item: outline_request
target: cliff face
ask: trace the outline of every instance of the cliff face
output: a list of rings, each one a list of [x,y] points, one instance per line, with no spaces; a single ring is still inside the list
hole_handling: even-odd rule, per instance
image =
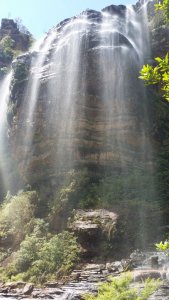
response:
[[[112,169],[116,172],[121,172],[122,168],[128,170],[136,165],[140,168],[151,167],[152,161],[147,150],[145,155],[145,145],[149,148],[149,137],[144,128],[148,126],[144,107],[145,101],[145,92],[142,84],[138,78],[140,65],[140,55],[131,42],[132,36],[129,38],[119,31],[119,26],[123,26],[126,21],[126,6],[111,6],[103,10],[104,14],[90,10],[83,12],[80,18],[86,18],[82,29],[73,24],[79,21],[78,17],[63,21],[54,29],[55,35],[45,55],[44,63],[40,65],[32,65],[32,61],[38,61],[39,52],[34,52],[17,58],[13,65],[14,70],[8,114],[10,124],[9,133],[11,144],[17,160],[20,172],[27,182],[36,183],[47,178],[53,179],[59,171],[68,170],[72,167],[87,167],[91,173]],[[31,73],[38,78],[35,109],[32,113],[32,117],[28,119],[27,105],[32,98],[30,89],[36,88],[32,83]],[[114,23],[110,29],[111,35],[103,36],[101,28],[103,21],[110,27],[110,20],[102,20],[107,12]],[[64,41],[64,34],[68,44],[72,42],[74,48],[70,48],[67,55],[67,49],[63,47],[63,55],[58,52]],[[76,39],[72,40],[66,36],[78,31],[80,43],[77,48]],[[29,149],[29,140],[25,133],[28,129],[28,121],[32,134],[32,147]],[[45,39],[50,39],[51,31]],[[131,20],[129,32],[133,25]],[[134,11],[127,13],[133,16]],[[115,23],[116,18],[121,25]],[[64,50],[66,54],[63,60]],[[73,52],[76,57],[70,55]],[[55,56],[55,51],[59,53]],[[66,90],[68,85],[70,90]],[[67,103],[71,100],[72,104]]]
[[[20,50],[20,51],[24,52],[28,50],[30,45],[30,33],[24,33],[20,31],[16,22],[15,22],[11,19],[2,19],[1,21],[0,36],[0,40],[4,37],[6,36],[10,36],[13,41],[14,39],[14,49]]]
[[[153,1],[148,3],[148,16],[149,20],[150,36],[151,44],[152,58],[160,56],[160,57],[164,57],[166,54],[169,48],[169,27],[165,20],[164,13],[163,11],[156,11],[154,5],[155,1]]]
[[[9,67],[14,57],[20,52],[24,52],[28,51],[29,48],[31,43],[31,39],[32,37],[28,30],[22,25],[21,24],[19,29],[19,26],[14,20],[5,18],[1,20],[0,34],[0,75],[3,75],[3,72],[1,70],[3,68]]]
[[[49,31],[42,43],[31,52],[18,56],[12,63],[13,73],[10,86],[10,92],[7,110],[9,147],[0,150],[1,154],[7,148],[16,163],[14,169],[11,163],[9,170],[18,169],[20,175],[24,182],[20,184],[21,188],[37,190],[34,217],[47,221],[51,232],[60,232],[66,228],[75,232],[84,250],[84,258],[90,258],[94,256],[110,257],[115,253],[125,252],[134,247],[143,247],[157,239],[161,215],[155,186],[154,157],[160,145],[167,141],[169,132],[166,105],[158,98],[156,102],[154,91],[145,89],[144,85],[138,77],[142,64],[151,62],[154,55],[160,55],[166,50],[160,48],[157,32],[161,25],[155,23],[155,15],[152,7],[148,6],[148,19],[145,10],[145,5],[138,4],[132,8],[111,5],[100,12],[88,10],[76,17],[65,20]],[[93,238],[98,242],[93,245]],[[168,37],[164,36],[165,42]]]

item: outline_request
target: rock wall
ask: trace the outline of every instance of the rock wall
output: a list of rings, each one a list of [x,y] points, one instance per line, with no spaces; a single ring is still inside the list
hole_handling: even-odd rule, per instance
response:
[[[142,129],[147,126],[146,122],[144,103],[145,103],[144,94],[138,76],[139,69],[133,63],[129,56],[125,64],[126,75],[130,77],[131,71],[134,75],[131,79],[126,88],[124,81],[123,85],[126,90],[125,108],[128,113],[128,117],[123,110],[121,122],[117,121],[117,113],[116,107],[111,119],[107,119],[110,107],[103,101],[102,94],[103,84],[107,89],[111,82],[103,81],[102,74],[98,70],[96,62],[99,58],[98,46],[100,41],[93,25],[94,29],[90,31],[85,51],[82,55],[82,60],[81,65],[86,67],[86,89],[85,96],[80,88],[74,96],[76,103],[76,117],[73,121],[74,132],[71,137],[73,140],[70,148],[69,138],[63,137],[65,146],[62,158],[62,163],[67,170],[70,167],[66,165],[68,152],[73,152],[74,167],[86,167],[92,172],[97,172],[99,170],[106,172],[110,169],[115,171],[120,172],[121,168],[121,162],[123,159],[123,166],[130,170],[134,165],[140,168],[145,168],[145,161],[147,167],[151,168],[152,162],[148,152],[143,149],[143,143],[149,145],[149,137],[147,133],[142,134]],[[48,179],[52,180],[56,175],[59,162],[54,160],[55,154],[57,150],[57,138],[64,126],[64,116],[60,115],[59,111],[49,120],[49,110],[53,99],[48,96],[47,87],[52,81],[54,75],[48,71],[52,62],[51,54],[55,41],[52,45],[44,65],[36,74],[40,74],[40,86],[36,108],[31,126],[33,127],[34,134],[33,141],[33,146],[30,151],[25,140],[24,142],[25,130],[27,125],[24,95],[29,76],[30,61],[38,54],[34,53],[19,57],[14,64],[14,75],[13,84],[11,90],[11,100],[8,111],[8,117],[10,124],[9,133],[11,144],[17,160],[19,169],[24,179],[28,182],[32,184]],[[102,11],[124,18],[125,13],[125,7],[112,5]],[[101,16],[100,12],[89,10],[86,12],[88,20],[99,25],[101,20]],[[127,39],[120,35],[117,38],[120,45],[132,47]],[[69,19],[62,22],[55,28],[58,33],[71,21]],[[28,70],[19,79],[17,76],[22,65]],[[119,153],[118,147],[114,144],[117,134],[123,153]],[[109,78],[112,72],[111,67],[106,70]],[[58,126],[55,126],[55,121],[56,115],[59,119]],[[69,72],[69,66],[66,67],[62,72]],[[50,133],[45,129],[50,127]],[[27,156],[25,161],[25,151],[27,151]]]
[[[7,49],[4,49],[3,45],[0,45],[0,68],[9,67],[11,63],[14,56],[19,52],[27,52],[31,44],[31,39],[32,37],[29,31],[22,25],[22,28],[24,28],[24,31],[21,31],[18,24],[12,19],[8,19],[4,18],[1,20],[0,35],[0,42],[6,37],[10,37],[12,42],[12,45],[7,47]],[[2,74],[0,74],[0,75],[4,75]]]
[[[28,50],[30,45],[30,34],[22,33],[21,32],[18,27],[17,23],[12,19],[5,19],[5,18],[1,20],[0,37],[0,41],[3,37],[8,36],[10,36],[14,41],[14,49],[20,50],[20,51],[24,52]]]

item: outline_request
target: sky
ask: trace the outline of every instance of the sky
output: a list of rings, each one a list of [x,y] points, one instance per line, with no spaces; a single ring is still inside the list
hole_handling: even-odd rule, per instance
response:
[[[14,19],[19,18],[22,20],[23,25],[27,27],[30,32],[36,39],[40,38],[51,28],[56,25],[61,21],[65,19],[76,15],[88,8],[98,10],[100,10],[106,6],[113,4],[117,5],[122,4],[134,4],[137,2],[133,0],[0,0],[0,19],[5,18],[10,18]]]

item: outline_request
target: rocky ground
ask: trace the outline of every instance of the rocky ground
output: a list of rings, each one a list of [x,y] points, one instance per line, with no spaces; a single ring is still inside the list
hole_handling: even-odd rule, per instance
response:
[[[142,280],[148,278],[161,278],[163,281],[160,287],[148,300],[165,300],[169,299],[169,292],[168,269],[165,257],[157,255],[153,253],[142,253],[134,252],[129,259],[101,264],[86,264],[73,271],[69,279],[65,279],[65,282],[49,282],[42,288],[38,288],[30,283],[21,282],[1,283],[0,288],[0,299],[8,298],[9,299],[34,299],[32,298],[41,299],[80,300],[84,299],[83,295],[88,292],[97,294],[98,284],[100,282],[110,281],[109,276],[117,276],[128,269],[133,273],[134,281],[135,286],[143,287]]]

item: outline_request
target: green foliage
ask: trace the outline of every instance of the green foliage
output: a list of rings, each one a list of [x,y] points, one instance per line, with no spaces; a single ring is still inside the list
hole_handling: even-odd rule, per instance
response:
[[[160,281],[158,280],[156,280],[148,278],[149,279],[145,280],[144,285],[144,287],[139,294],[138,298],[135,299],[137,300],[147,300],[152,293],[156,291],[159,287],[160,285]]]
[[[14,40],[12,40],[10,36],[6,35],[8,36],[3,37],[0,42],[0,59],[6,62],[6,63],[10,63],[12,61],[14,54],[14,49],[13,51],[14,44]]]
[[[42,246],[43,242],[43,238],[40,238],[35,235],[36,234],[31,234],[30,236],[26,236],[25,240],[20,244],[20,248],[17,252],[15,257],[15,261],[14,266],[15,264],[15,269],[16,273],[19,273],[24,272],[30,267],[32,263],[38,259],[38,253],[40,250]]]
[[[168,141],[169,135],[169,110],[168,103],[164,103],[161,99],[161,94],[165,100],[169,101],[169,59],[168,52],[164,58],[159,57],[155,58],[155,62],[156,66],[152,67],[151,65],[145,65],[140,72],[141,76],[139,77],[148,85],[156,85],[159,97],[157,99],[157,93],[153,95],[154,99],[153,103],[149,102],[151,106],[149,109],[153,111],[152,115],[154,119],[155,116],[153,127],[153,133],[156,138],[159,142],[159,149],[157,163],[157,171],[156,175],[159,183],[158,186],[158,191],[161,199],[160,200],[163,207],[163,221],[168,223],[167,219],[169,207],[168,208],[169,185],[169,171],[168,167],[169,159],[169,145]],[[155,5],[157,12],[154,18],[159,20],[159,24],[161,27],[164,23],[169,22],[169,0],[163,0],[163,1]]]
[[[73,170],[64,177],[66,177],[64,185],[60,186],[59,190],[57,192],[53,205],[51,209],[53,215],[55,216],[56,213],[61,213],[62,211],[69,210],[73,208],[80,208],[84,209],[91,208],[106,207],[108,208],[112,206],[112,203],[118,203],[121,201],[129,200],[137,198],[140,196],[143,198],[150,198],[150,193],[147,191],[150,190],[150,179],[139,171],[135,170],[130,174],[120,174],[116,176],[112,175],[103,178],[94,182],[92,178],[89,175],[86,170],[78,171]],[[147,189],[145,193],[143,193],[145,189]],[[140,187],[140,192],[139,189],[139,185]]]
[[[168,52],[165,57],[165,58],[156,57],[155,60],[157,64],[158,65],[154,67],[148,64],[143,66],[140,72],[141,76],[139,78],[145,81],[146,85],[158,85],[159,88],[162,93],[163,97],[168,101],[169,101],[169,61]],[[169,23],[169,0],[162,0],[164,1],[157,3],[159,4],[155,4],[156,10],[164,11],[165,18],[167,23]]]
[[[12,107],[11,103],[13,103],[17,106],[19,106],[21,102],[23,95],[26,83],[26,79],[28,78],[29,69],[30,65],[30,61],[29,58],[22,61],[19,60],[15,61],[15,62],[13,66],[13,75],[11,83],[11,89],[10,100],[9,105],[11,106],[8,111],[8,119],[10,119],[15,113],[15,109],[12,110],[11,107]]]
[[[15,42],[11,37],[7,35],[8,36],[4,36],[0,41],[0,59],[6,64],[10,64],[13,59],[20,54],[21,54],[21,51],[16,49],[15,48]],[[6,67],[2,67],[4,68],[1,68],[1,73],[4,69],[4,72]]]
[[[61,212],[69,209],[70,210],[79,206],[79,199],[80,199],[86,195],[87,197],[88,191],[88,186],[90,183],[90,179],[87,173],[86,169],[85,169],[81,171],[78,171],[72,170],[66,174],[65,175],[63,184],[59,186],[58,190],[56,191],[56,195],[51,208],[51,216],[53,215],[55,218],[55,215],[61,213]]]
[[[14,47],[14,40],[11,40],[13,39],[9,36],[5,36],[5,38],[4,36],[0,42],[0,45],[4,50],[11,49]]]
[[[4,247],[0,248],[0,262],[3,261],[7,256],[8,258],[8,256],[10,253],[11,249],[6,250],[4,249],[2,248]]]
[[[70,271],[71,271],[74,265],[77,261],[79,250],[76,240],[72,233],[66,232],[66,231],[54,236],[50,239],[51,240],[45,242],[40,250],[38,254],[38,259],[34,262],[33,269],[35,268],[39,274],[48,275],[48,273],[53,274],[59,270],[62,274],[66,274]]]
[[[156,10],[160,10],[164,11],[166,22],[169,22],[169,0],[163,0],[161,3],[161,1],[157,4],[155,4],[155,6]]]
[[[11,235],[12,235],[14,240],[16,241],[22,240],[26,233],[28,224],[32,219],[35,213],[36,208],[38,200],[38,198],[36,192],[32,191],[30,192],[24,192],[16,196],[11,197],[5,201],[4,202],[1,206],[0,211],[0,235],[1,237],[6,238]]]
[[[26,280],[41,283],[53,277],[56,277],[56,272],[58,271],[63,275],[70,272],[78,259],[79,251],[79,247],[73,234],[66,231],[55,235],[51,234],[49,230],[49,225],[45,220],[38,218],[39,200],[37,193],[33,191],[21,192],[16,196],[12,196],[8,194],[0,209],[0,260],[3,261],[8,257],[6,267],[1,269],[0,280]],[[10,256],[13,251],[11,258]]]
[[[150,29],[153,30],[159,27],[164,26],[165,26],[166,21],[165,20],[164,11],[160,10],[162,11],[158,11],[153,17],[153,22],[150,22]]]
[[[157,249],[157,250],[168,251],[169,249],[169,240],[167,240],[164,242],[160,241],[162,242],[156,244],[155,245]]]
[[[28,64],[24,61],[25,62],[19,61],[18,60],[15,64],[14,69],[15,80],[21,81],[25,79],[27,77],[29,69],[29,64]]]
[[[133,200],[146,201],[150,202],[155,199],[153,182],[152,181],[152,175],[147,172],[137,169],[133,169],[135,170],[130,170],[130,173],[116,175],[112,174],[106,176],[100,179],[95,180],[88,174],[86,170],[81,171],[77,171],[73,170],[67,174],[65,182],[58,190],[53,205],[51,209],[54,215],[57,211],[59,214],[62,210],[69,209],[80,208],[84,209],[91,208],[99,208],[103,207],[111,208],[113,204],[120,204],[122,202]]]
[[[41,231],[35,229],[32,234],[26,236],[25,240],[21,243],[20,248],[16,253],[13,262],[9,264],[7,268],[2,272],[8,279],[15,280],[19,279],[32,281],[38,283],[42,283],[47,280],[51,278],[56,278],[56,273],[58,270],[61,275],[68,274],[72,269],[77,262],[79,253],[79,248],[75,238],[73,234],[65,231],[59,234],[53,236],[49,238],[49,235],[43,235]]]
[[[163,96],[168,102],[169,100],[169,62],[168,53],[167,53],[164,59],[159,57],[156,57],[155,60],[157,62],[157,66],[153,67],[150,65],[144,65],[141,70],[140,72],[141,76],[139,78],[145,81],[146,85],[154,85],[158,84],[160,89],[161,89]]]
[[[108,208],[112,207],[112,204],[118,204],[123,203],[126,201],[134,200],[145,201],[151,201],[154,197],[154,193],[151,174],[147,174],[147,173],[140,170],[135,169],[129,173],[109,176],[107,176],[99,181],[98,183],[92,186],[89,194],[95,194],[95,197],[100,198],[96,205],[99,204],[99,206],[107,207]]]
[[[117,278],[113,278],[111,282],[107,283],[101,284],[97,296],[90,295],[86,295],[85,300],[137,300],[147,300],[150,295],[159,287],[160,283],[159,281],[151,279],[146,280],[144,283],[144,288],[140,291],[135,288],[132,288],[130,285],[132,281],[132,276],[129,274],[124,274]]]

